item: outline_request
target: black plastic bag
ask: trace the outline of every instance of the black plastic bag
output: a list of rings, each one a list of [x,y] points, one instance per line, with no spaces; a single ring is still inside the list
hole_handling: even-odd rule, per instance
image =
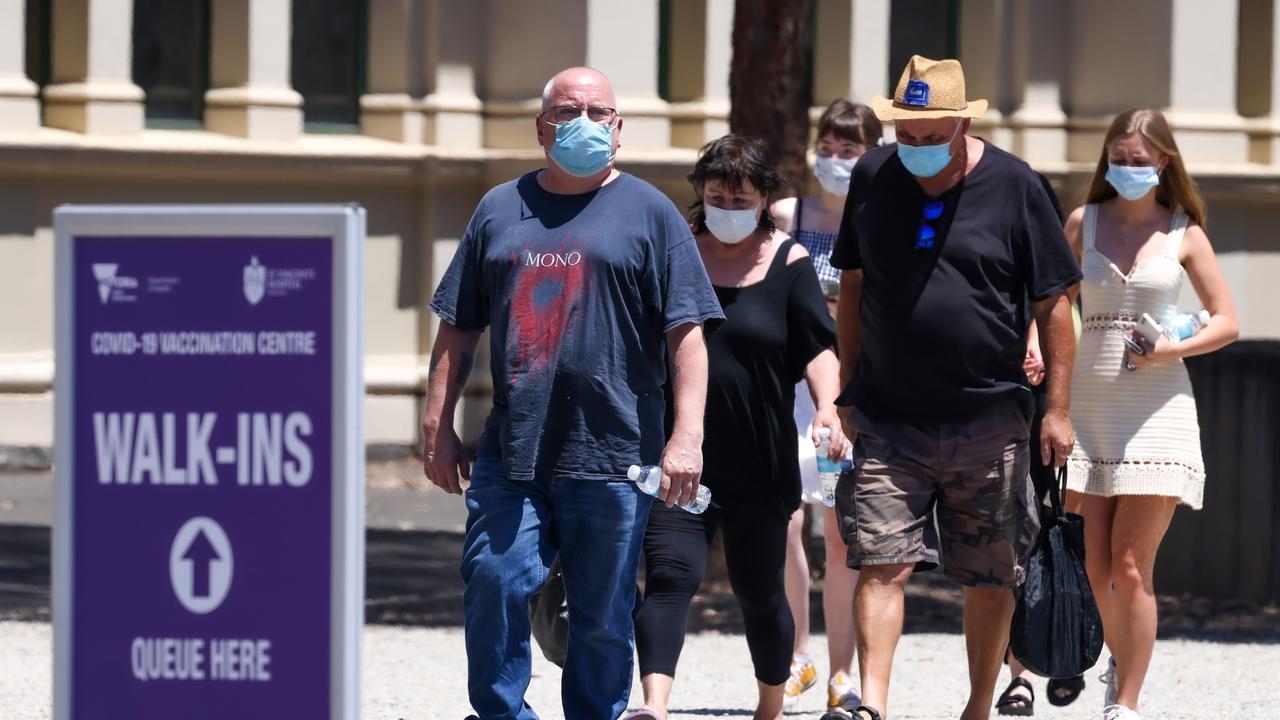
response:
[[[532,634],[547,659],[558,666],[564,668],[568,644],[568,608],[560,565],[558,557],[553,563],[546,581],[541,589],[530,598],[529,613]]]
[[[1043,513],[1041,534],[1028,562],[1025,582],[1015,590],[1016,606],[1011,626],[1010,649],[1015,657],[1035,674],[1050,678],[1070,678],[1081,674],[1096,663],[1103,647],[1103,630],[1101,618],[1085,571],[1084,520],[1081,516],[1063,511],[1062,497],[1065,493],[1067,472],[1063,467],[1059,474],[1059,487],[1051,487],[1049,494],[1051,507]]]

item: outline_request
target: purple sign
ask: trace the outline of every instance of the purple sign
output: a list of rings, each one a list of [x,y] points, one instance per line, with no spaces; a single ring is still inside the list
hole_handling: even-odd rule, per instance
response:
[[[73,234],[70,240],[69,292],[58,297],[71,304],[72,388],[69,418],[59,418],[71,437],[70,508],[70,567],[69,644],[60,644],[71,690],[57,716],[81,719],[201,717],[334,717],[335,546],[344,529],[335,524],[335,484],[343,481],[335,462],[335,319],[334,237],[162,236]]]

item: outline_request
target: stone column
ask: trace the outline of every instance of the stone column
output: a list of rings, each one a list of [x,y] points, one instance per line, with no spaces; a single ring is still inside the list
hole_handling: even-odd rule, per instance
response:
[[[711,140],[727,133],[730,106],[729,79],[732,56],[733,0],[674,0],[671,4],[670,56],[671,145],[696,149]]]
[[[36,131],[40,124],[39,103],[38,99],[39,87],[25,75],[25,40],[24,3],[14,1],[0,4],[0,132],[24,133]]]
[[[1245,125],[1237,110],[1237,44],[1238,0],[1202,4],[1193,0],[1080,0],[1070,3],[1072,32],[1068,44],[1071,117],[1068,150],[1070,160],[1096,163],[1106,129],[1116,113],[1136,106],[1162,109],[1173,126],[1182,154],[1192,162],[1243,162],[1247,156]]]
[[[428,0],[426,23],[432,39],[428,44],[425,62],[427,87],[429,91],[423,105],[426,123],[424,141],[429,144],[476,148],[483,145],[484,131],[483,104],[477,94],[484,58],[484,43],[480,39],[485,38],[485,19],[484,4],[477,2],[457,2],[453,0]]]
[[[1070,109],[1067,155],[1069,161],[1097,163],[1105,132],[1114,114],[1130,107],[1167,107],[1169,103],[1171,17],[1168,10],[1169,0],[1134,0],[1118,3],[1108,0],[1077,0],[1069,4],[1071,30],[1067,42],[1067,105]],[[1123,76],[1125,83],[1103,80]],[[1132,32],[1135,27],[1144,27],[1143,32]],[[1099,17],[1107,17],[1106,23],[1098,21]]]
[[[208,130],[257,140],[288,140],[297,138],[302,132],[302,96],[291,88],[290,73],[291,2],[287,0],[216,0],[212,5],[210,88],[206,93],[205,125]]]
[[[1240,65],[1238,77],[1239,106],[1250,127],[1250,161],[1261,164],[1273,164],[1280,161],[1280,34],[1276,24],[1280,16],[1280,0],[1244,0],[1240,7]]]
[[[1062,91],[1066,70],[1067,39],[1071,31],[1067,6],[1063,3],[1018,0],[1010,4],[1012,56],[1011,71],[1015,108],[1006,121],[1013,134],[1013,152],[1033,165],[1065,162],[1067,155],[1066,115],[1063,109]]]
[[[623,156],[627,148],[664,149],[670,147],[671,133],[667,102],[658,96],[659,50],[659,6],[656,0],[644,2],[618,2],[614,0],[587,0],[586,65],[597,68],[610,78],[617,96],[619,111],[624,119]]]
[[[889,74],[890,0],[818,0],[815,21],[814,72],[814,104],[823,108],[839,96],[868,105],[872,96],[888,96],[894,89],[887,86]]]
[[[131,81],[131,43],[133,0],[52,0],[51,83],[44,89],[46,125],[88,134],[121,135],[139,133],[144,127],[143,91]]]
[[[656,2],[617,2],[613,0],[548,0],[539,3],[495,2],[488,5],[487,87],[485,133],[486,147],[530,149],[535,140],[533,119],[540,108],[541,95],[546,82],[558,71],[580,64],[595,67],[610,77],[624,121],[623,148],[667,148],[671,142],[666,103],[657,94],[658,52],[658,7]]]
[[[1011,5],[1017,3],[1004,0],[964,0],[960,11],[959,46],[960,59],[964,68],[966,89],[969,99],[983,98],[989,100],[989,108],[983,117],[974,121],[972,132],[985,135],[991,142],[1004,149],[1011,149],[1013,142],[1012,131],[1003,123],[1011,105],[1013,46],[1010,36],[1013,31]]]
[[[426,92],[424,71],[426,16],[428,9],[424,0],[369,0],[367,80],[367,92],[360,99],[360,125],[362,134],[394,141],[416,144],[424,141],[425,127],[421,104]],[[441,35],[454,31],[443,27]]]
[[[484,145],[490,148],[536,150],[535,116],[539,112],[541,94],[546,83],[557,71],[586,62],[587,0],[542,0],[538,2],[507,2],[496,0],[487,4],[484,70]]]
[[[1192,0],[1170,0],[1172,18],[1169,108],[1166,114],[1176,133],[1181,152],[1190,161],[1221,162],[1245,162],[1248,158],[1248,138],[1237,105],[1237,84],[1238,0],[1217,0],[1209,4]]]

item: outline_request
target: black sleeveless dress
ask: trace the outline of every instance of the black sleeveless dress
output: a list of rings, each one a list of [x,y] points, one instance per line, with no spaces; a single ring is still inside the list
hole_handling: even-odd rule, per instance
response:
[[[711,489],[714,503],[722,507],[745,502],[770,504],[787,516],[799,506],[801,490],[797,441],[793,416],[795,388],[809,362],[824,350],[835,347],[835,330],[811,260],[806,257],[788,265],[786,261],[794,240],[782,242],[763,280],[744,287],[715,287],[715,292],[727,319],[707,336],[709,377],[704,429],[704,469],[701,481]]]

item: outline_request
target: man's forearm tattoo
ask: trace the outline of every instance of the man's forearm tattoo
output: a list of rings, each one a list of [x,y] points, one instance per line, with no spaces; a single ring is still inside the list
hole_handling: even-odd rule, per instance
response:
[[[441,356],[433,354],[430,358],[429,362],[428,381],[428,391],[435,386],[438,380],[437,375],[437,370],[440,362]]]
[[[474,358],[472,354],[467,352],[460,352],[457,370],[454,380],[457,389],[460,392],[465,388],[473,367],[474,362]]]

